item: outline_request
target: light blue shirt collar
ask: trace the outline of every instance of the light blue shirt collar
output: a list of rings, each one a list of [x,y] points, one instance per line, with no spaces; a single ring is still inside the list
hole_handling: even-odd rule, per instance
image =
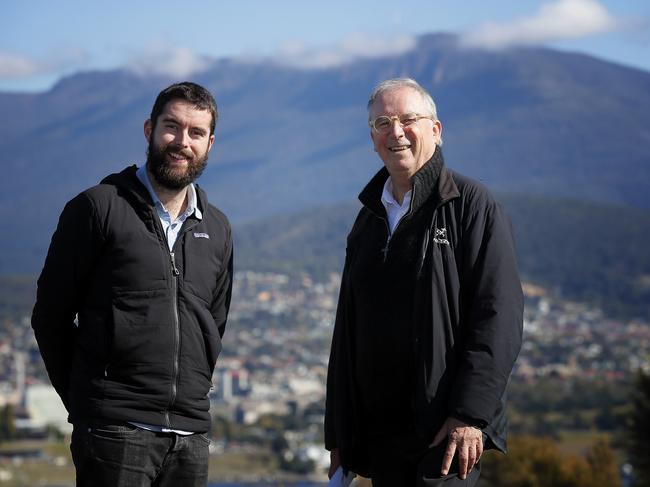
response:
[[[150,181],[148,173],[146,169],[146,165],[142,165],[137,169],[136,174],[138,178],[148,190],[156,207],[161,209],[166,213],[168,213],[155,191]],[[195,217],[200,220],[202,219],[202,213],[197,204],[197,196],[194,184],[190,184],[188,187],[188,194],[187,192],[188,201],[187,208],[183,215],[179,215],[179,219],[183,216],[183,220],[194,213]]]
[[[172,250],[185,220],[193,214],[197,219],[202,220],[202,214],[197,205],[197,197],[195,188],[193,184],[188,185],[187,198],[188,202],[186,210],[178,216],[175,221],[171,221],[171,216],[160,200],[151,183],[146,168],[146,164],[137,169],[136,174],[138,178],[147,189],[153,201],[168,243],[169,250]]]

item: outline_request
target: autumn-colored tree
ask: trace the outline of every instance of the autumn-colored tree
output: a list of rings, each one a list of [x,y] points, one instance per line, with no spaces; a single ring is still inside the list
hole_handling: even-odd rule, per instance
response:
[[[632,397],[632,411],[629,418],[628,425],[628,435],[627,450],[629,459],[634,468],[634,473],[636,478],[635,487],[650,487],[650,442],[648,441],[650,437],[650,374],[640,371],[636,379],[634,391]]]
[[[526,436],[512,438],[510,442],[510,451],[508,455],[490,454],[485,457],[483,467],[483,486],[498,487],[620,487],[621,483],[618,473],[618,469],[613,452],[605,439],[600,439],[590,448],[585,457],[574,455],[563,455],[554,441],[548,438]]]
[[[614,452],[610,446],[609,441],[606,437],[602,437],[595,442],[586,454],[586,459],[592,473],[593,479],[591,485],[595,487],[600,486],[606,487],[609,486],[616,487],[621,485],[621,479],[619,471],[619,466],[615,456]]]

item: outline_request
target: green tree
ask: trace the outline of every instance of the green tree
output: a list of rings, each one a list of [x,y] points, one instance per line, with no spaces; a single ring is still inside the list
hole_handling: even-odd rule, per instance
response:
[[[232,438],[232,434],[230,421],[222,416],[218,415],[213,418],[211,430],[213,438],[225,441],[226,443],[230,442]]]
[[[16,438],[17,434],[15,426],[15,412],[13,404],[6,404],[0,411],[0,440],[8,440]]]
[[[630,414],[627,427],[628,431],[627,451],[630,462],[634,468],[636,479],[635,486],[642,487],[650,487],[650,443],[647,438],[650,438],[650,374],[640,371],[636,379],[634,389],[632,395],[632,410]]]

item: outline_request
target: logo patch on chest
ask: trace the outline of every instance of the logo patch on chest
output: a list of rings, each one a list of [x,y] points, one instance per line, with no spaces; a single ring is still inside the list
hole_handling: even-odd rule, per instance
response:
[[[210,238],[208,234],[206,233],[198,232],[194,232],[194,234],[193,234],[195,238],[204,238],[208,239]]]
[[[438,244],[450,245],[450,244],[447,238],[447,232],[446,228],[435,228],[435,232],[433,241]]]

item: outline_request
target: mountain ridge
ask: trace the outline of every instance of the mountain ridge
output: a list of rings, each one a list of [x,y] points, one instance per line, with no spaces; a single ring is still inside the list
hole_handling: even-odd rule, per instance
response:
[[[442,121],[445,159],[450,167],[485,183],[492,191],[520,191],[551,198],[564,197],[650,209],[650,161],[646,148],[650,143],[650,73],[606,62],[589,56],[536,48],[522,48],[493,52],[459,48],[454,35],[422,35],[413,51],[376,59],[361,59],[341,66],[317,70],[297,69],[268,62],[244,63],[232,60],[216,60],[210,69],[192,77],[215,93],[220,111],[214,150],[200,183],[215,204],[224,210],[235,224],[351,200],[381,165],[369,140],[365,108],[368,93],[379,80],[395,76],[411,75],[434,94]],[[158,90],[175,80],[162,76],[139,76],[125,70],[73,74],[44,94],[0,94],[3,136],[0,145],[6,177],[0,179],[0,211],[9,237],[0,244],[0,274],[38,271],[64,202],[86,188],[97,183],[107,174],[144,160],[146,148],[142,127]]]

